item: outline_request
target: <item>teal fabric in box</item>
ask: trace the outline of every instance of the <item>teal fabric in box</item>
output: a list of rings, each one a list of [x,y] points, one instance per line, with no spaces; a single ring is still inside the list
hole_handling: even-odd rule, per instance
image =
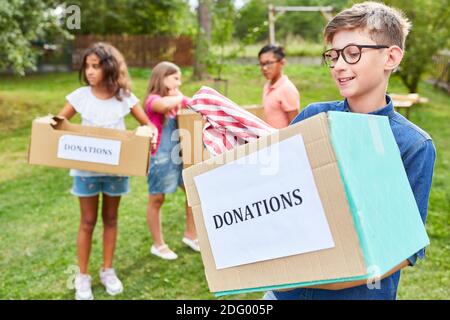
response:
[[[389,124],[388,117],[342,112],[329,112],[328,117],[331,140],[338,163],[340,173],[342,179],[367,268],[367,274],[363,277],[353,277],[284,285],[217,292],[216,296],[303,286],[308,286],[365,279],[384,274],[421,249],[430,244],[401,159],[399,150]]]
[[[400,152],[390,127],[388,117],[340,112],[329,112],[328,116],[332,142],[354,221],[361,244],[366,264],[371,272],[384,274],[430,243],[428,238],[400,156]]]

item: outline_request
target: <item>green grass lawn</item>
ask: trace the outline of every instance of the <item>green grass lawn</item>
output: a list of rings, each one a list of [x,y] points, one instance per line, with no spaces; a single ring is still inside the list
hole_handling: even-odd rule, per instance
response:
[[[68,170],[26,165],[31,120],[36,116],[57,112],[63,106],[66,94],[80,86],[76,73],[29,76],[25,78],[3,77],[0,81],[0,299],[73,299],[73,293],[67,286],[77,262],[75,245],[79,219],[78,199],[70,195],[71,180]],[[146,178],[132,177],[132,193],[122,198],[119,223],[120,229],[115,259],[115,266],[125,286],[125,293],[113,299],[214,299],[208,289],[200,256],[191,251],[181,243],[184,225],[184,194],[180,191],[167,197],[163,210],[163,224],[166,240],[179,255],[179,259],[172,262],[164,261],[149,254],[150,237],[146,224],[145,214],[147,197]],[[413,108],[410,119],[431,134],[437,147],[437,160],[430,201],[427,229],[432,244],[427,251],[427,258],[415,267],[404,270],[399,289],[399,299],[448,299],[450,286],[449,271],[450,267],[449,240],[450,186],[450,99],[448,95],[423,83],[421,93],[430,99],[429,103]],[[340,99],[327,70],[320,67],[308,67],[289,65],[285,71],[300,90],[302,107],[311,102]],[[240,104],[260,104],[263,81],[257,68],[252,66],[233,66],[226,69],[225,76],[229,81],[228,97]],[[102,263],[101,218],[94,235],[90,269],[94,282],[93,288],[96,299],[111,299],[99,283],[98,270]],[[131,71],[134,93],[142,99],[148,80],[149,70],[135,69]],[[191,69],[185,69],[182,90],[186,95],[192,95],[203,84],[212,85],[211,81],[197,82],[190,81]],[[407,93],[397,78],[392,78],[390,92]],[[246,295],[231,296],[224,299],[257,299],[261,297],[260,292]],[[128,128],[134,128],[137,124],[132,117],[127,117]]]

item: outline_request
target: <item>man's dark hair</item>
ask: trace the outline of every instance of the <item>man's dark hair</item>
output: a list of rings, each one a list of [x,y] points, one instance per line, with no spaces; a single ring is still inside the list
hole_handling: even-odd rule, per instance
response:
[[[273,53],[277,58],[279,60],[283,59],[285,56],[284,50],[283,47],[279,46],[271,45],[273,44],[269,44],[267,45],[266,45],[260,50],[258,54],[258,58],[260,58],[261,55],[269,52],[273,52]]]

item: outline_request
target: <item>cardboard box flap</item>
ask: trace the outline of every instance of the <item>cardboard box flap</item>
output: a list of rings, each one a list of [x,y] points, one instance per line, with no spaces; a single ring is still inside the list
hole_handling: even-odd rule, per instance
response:
[[[128,140],[133,139],[138,136],[136,136],[134,131],[123,130],[119,130],[106,128],[101,128],[89,126],[85,126],[71,123],[66,119],[60,119],[56,126],[50,125],[52,129],[67,133],[68,134],[76,134],[86,136],[102,138],[111,139],[115,139]]]
[[[193,208],[195,224],[198,232],[201,252],[209,287],[212,292],[220,292],[269,286],[279,286],[318,281],[325,281],[353,277],[363,277],[367,275],[364,261],[350,211],[345,196],[344,186],[341,180],[335,156],[329,140],[329,134],[327,118],[326,114],[321,114],[284,129],[274,134],[240,146],[223,154],[183,170],[183,175],[189,203]],[[301,133],[303,138],[315,181],[335,245],[334,248],[243,265],[217,270],[214,261],[205,225],[199,196],[194,181],[194,177],[256,151]],[[244,177],[236,177],[237,181]]]
[[[424,226],[401,159],[399,150],[394,137],[387,117],[338,112],[329,112],[329,119],[333,148],[337,157],[340,171],[345,183],[345,188],[348,200],[360,240],[367,266],[372,273],[384,274],[430,243]]]

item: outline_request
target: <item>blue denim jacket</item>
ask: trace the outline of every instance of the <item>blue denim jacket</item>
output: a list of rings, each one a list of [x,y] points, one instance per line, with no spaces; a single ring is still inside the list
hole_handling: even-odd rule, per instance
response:
[[[428,203],[436,155],[436,151],[430,136],[424,131],[395,111],[391,98],[386,96],[387,105],[384,107],[369,114],[385,116],[389,117],[390,125],[400,151],[405,170],[421,215],[422,220],[425,225],[427,215]],[[392,275],[382,280],[380,285],[380,289],[370,289],[365,285],[338,291],[315,289],[296,289],[286,292],[280,292],[276,291],[267,293],[265,298],[290,299],[395,299],[400,276],[400,270]],[[347,100],[342,101],[338,101],[310,104],[290,123],[293,124],[313,116],[322,112],[333,111],[351,112]],[[423,259],[425,255],[425,248],[424,248],[408,259],[410,264],[414,265],[418,258]]]

